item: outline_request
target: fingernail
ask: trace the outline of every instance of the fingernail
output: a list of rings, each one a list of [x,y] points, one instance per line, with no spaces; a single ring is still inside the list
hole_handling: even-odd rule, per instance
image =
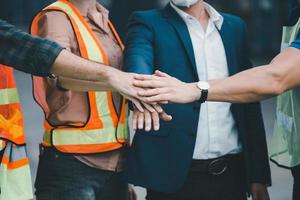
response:
[[[154,128],[156,132],[157,131],[159,130],[159,126],[155,126]]]

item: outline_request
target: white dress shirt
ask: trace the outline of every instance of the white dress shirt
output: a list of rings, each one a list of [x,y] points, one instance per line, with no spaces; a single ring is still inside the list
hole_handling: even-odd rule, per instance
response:
[[[205,3],[205,8],[209,16],[209,21],[206,32],[198,20],[172,4],[172,6],[175,10],[182,18],[186,24],[190,35],[193,47],[197,69],[199,80],[206,81],[206,80],[221,79],[228,77],[229,73],[225,50],[219,31],[221,29],[224,18],[212,7],[209,4]],[[238,133],[235,124],[234,118],[230,109],[231,105],[230,103],[215,102],[207,102],[201,105],[196,142],[193,159],[208,159],[217,158],[229,154],[233,154],[241,152],[242,147],[239,141]]]

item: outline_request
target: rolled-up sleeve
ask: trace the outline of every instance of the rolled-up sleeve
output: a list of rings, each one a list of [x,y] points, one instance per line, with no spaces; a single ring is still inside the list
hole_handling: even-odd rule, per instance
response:
[[[48,76],[51,68],[53,64],[57,57],[64,48],[56,43],[49,40],[36,37],[34,37],[17,29],[13,26],[9,24],[4,21],[0,20],[0,64],[3,64],[24,72],[39,76]]]

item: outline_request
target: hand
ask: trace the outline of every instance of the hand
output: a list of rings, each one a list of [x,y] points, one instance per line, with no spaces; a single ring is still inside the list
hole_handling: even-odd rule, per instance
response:
[[[199,99],[201,95],[201,91],[197,87],[196,83],[185,83],[179,80],[159,71],[155,71],[155,75],[134,75],[135,80],[133,85],[140,88],[144,88],[144,90],[139,90],[138,95],[140,96],[140,100],[150,104],[160,102],[183,103],[188,103],[193,102]]]
[[[161,110],[161,112],[156,112],[158,111],[152,112],[146,110],[143,112],[141,112],[137,109],[136,108],[133,112],[133,119],[132,117],[133,125],[133,130],[141,129],[145,129],[146,131],[150,131],[153,129],[156,131],[158,131],[160,127],[160,118],[165,121],[171,121],[173,117],[167,114],[160,108]]]
[[[109,75],[109,83],[114,90],[118,92],[122,95],[127,99],[131,101],[139,110],[139,111],[144,112],[143,106],[142,105],[139,101],[138,91],[140,91],[143,89],[138,88],[133,85],[134,79],[135,74],[122,72],[122,71],[112,69],[111,71],[108,71]]]
[[[266,185],[258,183],[253,183],[255,184],[251,184],[251,188],[252,200],[270,200],[270,199]]]
[[[133,187],[134,186],[128,185],[128,191],[130,200],[137,200],[137,195]]]

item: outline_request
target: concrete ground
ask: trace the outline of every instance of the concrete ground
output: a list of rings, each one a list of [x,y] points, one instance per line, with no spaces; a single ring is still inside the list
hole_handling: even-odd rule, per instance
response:
[[[43,131],[42,126],[43,113],[41,111],[37,106],[33,100],[32,96],[31,81],[30,76],[24,74],[20,72],[16,72],[17,82],[21,98],[25,120],[27,143],[28,150],[31,162],[32,171],[33,179],[35,178],[38,160],[38,144],[40,143]],[[273,186],[269,189],[271,197],[271,200],[291,200],[292,184],[292,178],[289,171],[284,169],[281,169],[272,164]],[[274,120],[274,111],[275,109],[274,100],[268,100],[270,101],[263,102],[264,118],[268,134],[268,138],[270,138],[272,132]],[[145,191],[141,188],[137,188],[138,195],[140,200],[145,200]]]

